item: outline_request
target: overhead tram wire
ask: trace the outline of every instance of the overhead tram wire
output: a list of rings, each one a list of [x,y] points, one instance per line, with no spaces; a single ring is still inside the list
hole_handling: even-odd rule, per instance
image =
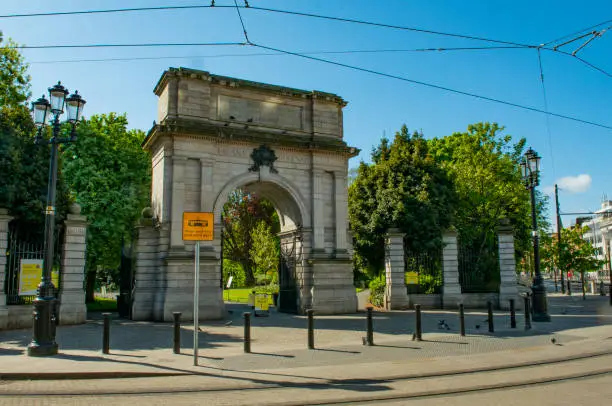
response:
[[[390,78],[410,83],[424,86],[452,93],[458,94],[513,107],[529,111],[545,114],[552,116],[599,127],[612,130],[612,126],[598,123],[570,116],[549,112],[536,108],[489,97],[476,94],[429,83],[369,69],[320,58],[280,49],[252,43],[251,46],[271,51],[280,52],[291,55],[324,63],[342,67],[353,70],[372,74],[383,77]]]
[[[144,43],[122,44],[79,44],[57,45],[30,45],[16,46],[20,49],[53,49],[72,48],[70,49],[79,48],[101,48],[124,47],[170,47],[201,46],[242,46],[247,45],[247,43],[241,42],[215,42],[211,43]]]
[[[86,10],[66,12],[59,12],[12,14],[0,15],[0,19],[5,18],[23,18],[32,17],[73,15],[128,12],[147,11],[179,10],[213,8],[238,8],[291,15],[343,22],[406,31],[418,32],[428,34],[475,40],[521,47],[535,48],[535,45],[523,44],[509,41],[505,41],[482,37],[431,30],[413,27],[388,24],[348,18],[330,16],[286,10],[252,6],[240,6],[236,5],[197,5],[175,6],[142,7],[138,8],[109,9],[95,10]]]
[[[278,56],[289,56],[283,53],[271,52],[261,52],[259,53],[237,54],[196,55],[158,56],[150,57],[103,58],[89,59],[75,59],[30,61],[29,64],[64,63],[87,62],[126,61],[149,60],[176,59],[203,58],[243,57]],[[484,50],[519,49],[523,50],[528,48],[513,46],[486,46],[484,47],[462,47],[440,48],[391,49],[350,50],[326,51],[300,51],[299,53],[306,55],[341,54],[381,53],[396,53],[413,52],[417,53],[430,52],[442,52]],[[248,45],[245,43],[239,43],[242,45]],[[139,44],[133,44],[135,47]]]
[[[580,35],[586,32],[607,24],[612,23],[612,20],[607,20],[600,23],[583,29],[575,32],[571,34],[566,35],[549,42],[542,44],[541,47],[546,47],[552,44],[554,44],[560,41]]]
[[[554,160],[553,145],[552,136],[550,126],[550,117],[548,114],[549,110],[547,96],[546,88],[544,78],[543,67],[541,53],[540,49],[537,50],[538,57],[539,69],[542,88],[543,100],[544,104],[544,108],[546,112],[546,126],[548,138],[550,157],[551,155],[551,162],[553,171],[553,179],[556,179],[555,158]]]
[[[235,7],[242,27],[244,36],[247,44],[249,44],[251,43],[248,37],[247,31],[245,27],[245,24],[240,11],[240,7],[238,5],[237,0],[234,0]]]

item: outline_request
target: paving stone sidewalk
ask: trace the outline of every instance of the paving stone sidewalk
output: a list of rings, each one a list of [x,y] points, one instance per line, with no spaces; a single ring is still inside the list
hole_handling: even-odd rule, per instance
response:
[[[362,346],[362,339],[365,335],[365,314],[315,317],[315,350],[306,349],[306,317],[271,312],[269,317],[252,318],[252,354],[244,354],[242,340],[242,312],[249,309],[242,305],[228,305],[228,318],[223,321],[201,323],[202,330],[199,334],[200,352],[199,365],[217,371],[246,371],[300,368],[344,367],[375,362],[406,362],[446,357],[493,353],[512,350],[527,351],[532,348],[550,345],[552,335],[562,345],[598,342],[612,336],[612,308],[605,297],[591,296],[584,302],[578,297],[551,295],[550,308],[554,320],[550,323],[533,323],[532,330],[525,330],[523,316],[517,315],[517,329],[511,329],[507,312],[495,312],[495,333],[487,333],[486,313],[481,311],[466,313],[467,338],[458,335],[458,320],[456,312],[434,311],[423,312],[423,342],[412,341],[415,320],[414,312],[383,312],[374,314],[374,347]],[[46,358],[30,358],[23,353],[32,335],[29,330],[7,331],[0,332],[0,375],[17,374],[28,376],[57,373],[73,375],[84,374],[177,374],[194,372],[192,354],[193,329],[188,325],[182,327],[180,355],[172,354],[172,324],[166,323],[136,322],[114,318],[111,327],[111,355],[101,354],[102,332],[102,321],[94,316],[86,325],[59,327],[57,338],[61,352],[58,356]],[[451,330],[440,329],[439,320],[445,320]]]

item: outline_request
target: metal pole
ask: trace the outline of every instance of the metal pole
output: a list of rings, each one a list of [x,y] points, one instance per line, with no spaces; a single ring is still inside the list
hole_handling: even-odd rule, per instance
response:
[[[421,314],[421,307],[420,303],[415,305],[416,325],[416,330],[415,335],[416,333],[415,339],[418,341],[422,341],[422,335]]]
[[[372,307],[367,307],[367,336],[366,340],[368,346],[372,346],[374,345],[373,338],[373,330],[372,311]]]
[[[174,322],[174,326],[173,347],[173,352],[176,354],[180,354],[180,324],[181,312],[173,312]]]
[[[525,330],[527,330],[531,329],[530,313],[530,301],[529,299],[526,295],[524,298],[524,303],[525,323]]]
[[[244,321],[244,352],[246,353],[250,353],[251,351],[251,342],[250,323],[250,319],[251,313],[249,312],[245,312],[243,313]]]
[[[459,309],[460,329],[460,334],[461,336],[465,336],[465,323],[464,310],[464,306],[465,305],[461,304],[459,305]]]
[[[32,340],[28,347],[28,356],[49,356],[58,354],[58,345],[55,341],[55,289],[51,278],[54,257],[55,215],[55,209],[57,174],[58,139],[60,128],[59,115],[56,114],[52,125],[53,135],[50,141],[51,146],[47,202],[45,210],[45,250],[41,282],[38,287],[38,294],[33,303],[34,307],[33,316],[33,335]]]
[[[555,183],[555,198],[556,204],[557,238],[557,248],[558,252],[557,253],[558,257],[557,264],[557,268],[559,268],[561,281],[560,280],[562,294],[565,294],[564,272],[561,268],[559,263],[561,247],[561,224],[560,209],[558,192],[558,188]]]
[[[547,311],[547,303],[546,290],[540,270],[539,243],[537,228],[536,203],[535,196],[535,186],[530,187],[532,218],[533,247],[534,251],[534,266],[535,276],[532,287],[533,297],[533,304],[534,310],[533,321],[546,322],[550,321],[550,317]]]
[[[308,309],[307,311],[308,323],[308,347],[309,349],[313,349],[315,348],[314,341],[314,317],[313,319],[314,310],[312,309]]]
[[[103,323],[103,345],[102,352],[105,354],[109,354],[110,348],[110,313],[103,313],[104,322]]]
[[[493,311],[493,305],[491,301],[489,301],[487,302],[488,310],[488,331],[493,334],[494,330]]]
[[[515,303],[514,299],[510,299],[510,318],[511,328],[516,328],[516,320],[515,307]]]
[[[610,248],[608,251],[609,272],[609,303],[611,307],[612,305],[612,256],[610,253]]]
[[[199,328],[199,300],[200,260],[200,242],[196,240],[195,245],[195,257],[194,280],[194,308],[193,312],[194,318],[194,333],[193,342],[194,349],[193,358],[194,366],[198,366],[198,356],[199,342],[198,338]]]

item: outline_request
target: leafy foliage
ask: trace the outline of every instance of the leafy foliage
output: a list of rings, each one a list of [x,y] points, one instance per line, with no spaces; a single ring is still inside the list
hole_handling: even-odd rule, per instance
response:
[[[245,284],[250,287],[255,285],[255,262],[252,256],[253,242],[253,232],[261,221],[268,226],[273,234],[273,239],[277,240],[276,234],[280,229],[279,219],[274,207],[269,201],[260,198],[255,194],[245,192],[241,190],[236,190],[229,195],[228,202],[224,205],[223,214],[224,229],[223,250],[224,257],[240,264],[245,273]]]
[[[30,97],[30,77],[27,73],[28,66],[25,62],[23,56],[20,54],[16,43],[10,39],[3,44],[3,35],[0,30],[0,106],[11,108],[22,106],[25,101]]]
[[[377,277],[371,280],[369,284],[370,294],[369,298],[369,302],[373,305],[377,307],[384,307],[384,297],[386,285],[386,278],[384,274],[382,274]]]
[[[259,221],[253,230],[251,235],[252,245],[250,252],[250,256],[254,265],[255,273],[261,276],[266,283],[278,283],[278,278],[277,273],[279,262],[279,252],[278,239],[272,234],[270,225],[263,221]]]
[[[458,232],[461,242],[475,251],[479,257],[487,255],[487,247],[493,247],[498,225],[502,219],[509,219],[515,234],[517,254],[521,256],[530,247],[530,205],[529,195],[522,182],[519,165],[526,140],[521,139],[513,143],[512,136],[503,134],[504,128],[495,123],[479,123],[468,126],[467,132],[457,133],[443,138],[430,140],[431,150],[440,166],[452,177],[456,193],[458,197],[455,217],[453,223]]]
[[[92,301],[96,275],[102,280],[116,278],[120,261],[122,239],[130,236],[131,230],[143,209],[150,203],[150,159],[147,152],[142,150],[141,143],[145,134],[139,130],[127,130],[128,121],[125,115],[111,114],[95,115],[78,127],[78,141],[65,149],[63,167],[66,180],[77,202],[81,204],[83,214],[87,216],[89,224],[87,254],[87,296],[88,302]]]
[[[377,274],[383,269],[384,255],[384,236],[388,229],[396,227],[406,234],[405,243],[408,249],[415,252],[424,252],[440,246],[442,230],[449,226],[452,219],[454,195],[451,182],[445,172],[438,167],[430,154],[427,141],[418,133],[409,134],[407,127],[403,126],[391,143],[386,139],[381,140],[380,144],[372,153],[373,164],[369,165],[362,162],[359,167],[357,177],[349,187],[349,220],[354,239],[356,268],[365,270],[371,277]]]
[[[2,44],[2,35],[0,32],[0,174],[0,207],[7,208],[14,217],[22,238],[35,242],[42,242],[44,227],[44,208],[47,195],[50,145],[35,145],[34,140],[36,129],[24,102],[29,98],[29,82],[30,78],[27,74],[27,67],[14,42],[10,41]],[[59,224],[63,219],[67,210],[68,200],[66,188],[59,172],[56,197],[56,220]],[[51,134],[46,130],[41,136],[48,138]]]
[[[245,274],[240,264],[234,261],[223,258],[223,278],[226,284],[230,277],[233,277],[231,288],[240,288],[245,287]]]

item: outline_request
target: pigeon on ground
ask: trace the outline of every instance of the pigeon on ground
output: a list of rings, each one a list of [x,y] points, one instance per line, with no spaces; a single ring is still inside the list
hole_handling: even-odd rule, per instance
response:
[[[234,321],[229,320],[231,321],[226,322],[225,325],[226,327],[230,326],[233,322]]]
[[[551,342],[553,345],[557,345],[557,339],[554,337],[551,338]]]
[[[478,330],[480,327],[481,326],[477,324],[476,326],[475,324],[475,328]]]
[[[445,320],[439,320],[438,327],[439,329],[443,329],[450,330],[450,326],[447,324]]]

